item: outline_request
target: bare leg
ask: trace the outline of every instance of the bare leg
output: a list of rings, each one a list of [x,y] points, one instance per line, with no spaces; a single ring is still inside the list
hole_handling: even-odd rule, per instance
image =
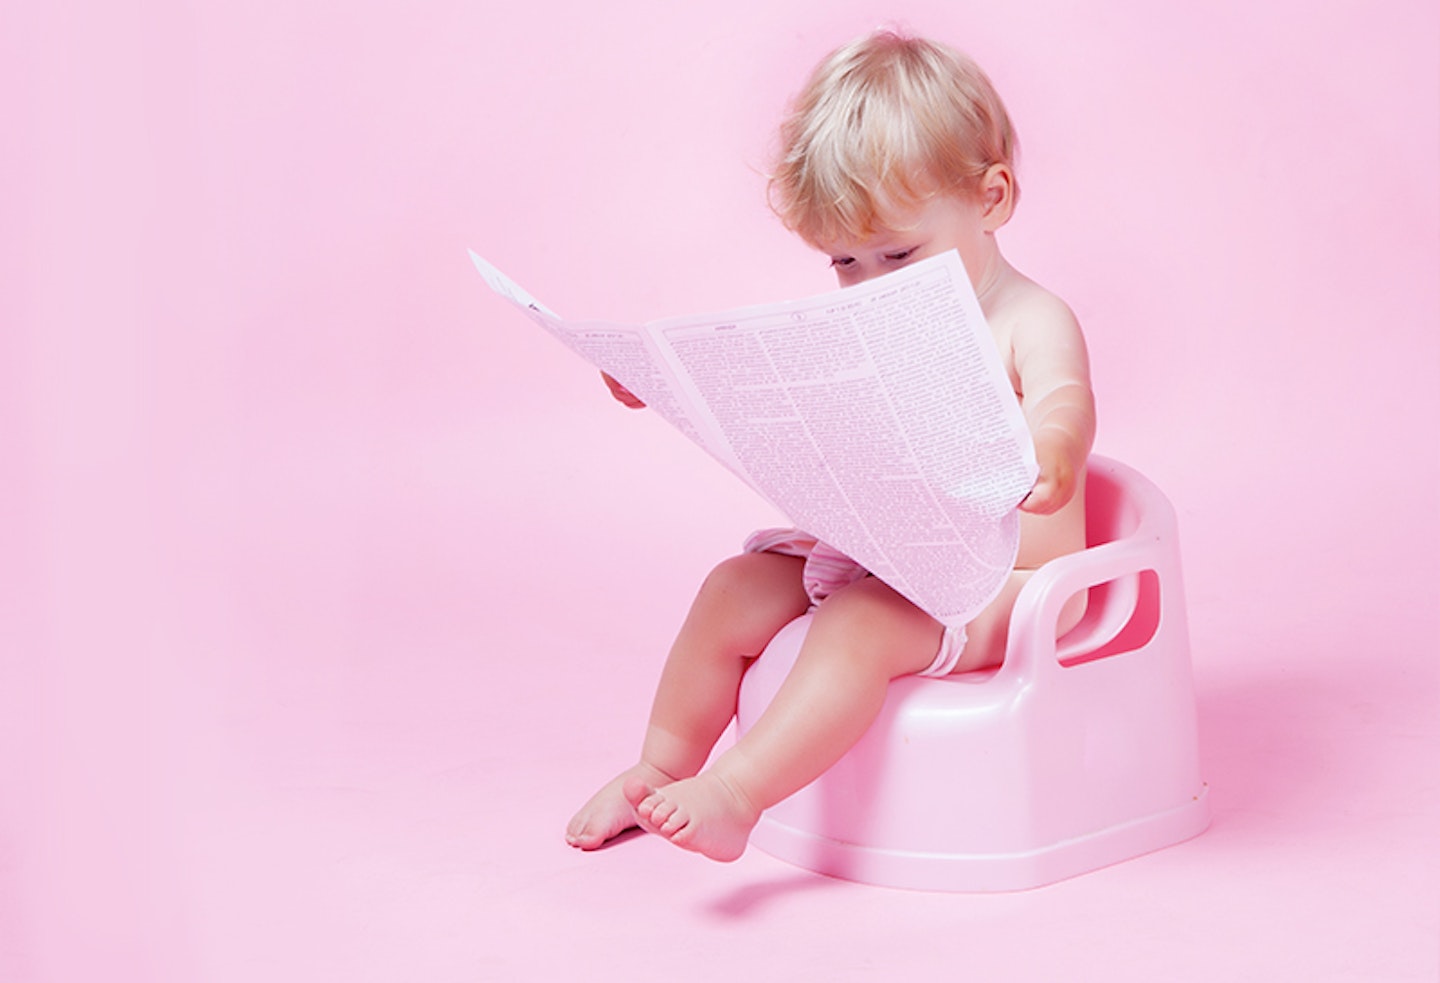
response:
[[[734,714],[739,686],[748,662],[760,653],[778,631],[810,606],[801,583],[803,559],[775,554],[743,554],[720,563],[702,586],[672,646],[656,692],[639,762],[607,784],[573,817],[567,828],[566,842],[582,849],[594,849],[636,823],[634,811],[623,790],[628,781],[637,780],[650,787],[693,776],[699,771]]]
[[[795,665],[767,710],[737,744],[697,777],[659,786],[635,775],[622,786],[643,828],[664,835],[675,844],[718,860],[733,860],[742,853],[761,812],[808,784],[838,760],[864,733],[879,712],[892,678],[924,669],[933,659],[943,633],[940,624],[873,577],[839,591],[820,605]]]
[[[1034,570],[1016,569],[1010,574],[1000,593],[992,603],[968,625],[965,649],[952,673],[968,672],[1000,665],[1004,660],[1011,616],[1015,603],[1023,587],[1034,574]],[[1057,638],[1072,628],[1081,620],[1087,606],[1087,594],[1083,591],[1072,596],[1062,608],[1058,622]]]

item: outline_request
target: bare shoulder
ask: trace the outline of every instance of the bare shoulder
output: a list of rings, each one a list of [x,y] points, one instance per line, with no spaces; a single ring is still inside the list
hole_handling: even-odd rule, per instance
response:
[[[1023,400],[1041,399],[1058,389],[1076,384],[1088,390],[1090,373],[1087,348],[1079,322],[1072,310],[1059,296],[1016,272],[996,292],[992,309],[986,313],[996,338],[1009,361],[1016,390]]]
[[[1080,340],[1082,336],[1078,318],[1062,298],[1029,278],[1017,273],[999,288],[987,316],[993,326],[1020,347],[1030,344],[1051,344],[1065,339]]]

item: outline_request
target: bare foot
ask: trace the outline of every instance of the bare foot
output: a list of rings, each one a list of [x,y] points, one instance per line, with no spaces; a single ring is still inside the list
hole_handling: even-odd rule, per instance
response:
[[[743,854],[751,831],[758,821],[760,814],[739,791],[714,773],[707,771],[698,776],[658,787],[635,776],[623,784],[624,796],[642,827],[647,831],[663,836],[676,845],[719,861],[733,861]]]
[[[566,832],[566,843],[583,850],[594,850],[626,830],[638,825],[633,809],[623,793],[624,786],[631,778],[658,785],[667,784],[674,779],[642,761],[619,775],[594,795],[571,819]]]

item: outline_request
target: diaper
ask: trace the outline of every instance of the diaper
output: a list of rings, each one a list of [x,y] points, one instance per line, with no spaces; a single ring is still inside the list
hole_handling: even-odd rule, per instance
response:
[[[774,528],[757,531],[749,536],[744,545],[744,553],[768,552],[803,558],[805,562],[802,574],[803,585],[813,608],[831,594],[870,575],[868,570],[844,554],[800,530],[791,528]],[[931,664],[916,675],[937,677],[948,675],[958,663],[967,641],[964,626],[945,626],[938,652]]]

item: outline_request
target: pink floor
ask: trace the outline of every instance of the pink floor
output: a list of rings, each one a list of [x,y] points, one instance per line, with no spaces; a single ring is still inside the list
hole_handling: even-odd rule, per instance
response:
[[[0,186],[0,257],[19,282],[0,296],[0,983],[354,983],[587,980],[1435,981],[1440,974],[1440,450],[1440,188],[1440,14],[1430,5],[1215,4],[1200,14],[1143,3],[875,3],[686,5],[628,0],[613,5],[355,4],[344,19],[316,0],[269,9],[173,0],[137,19],[105,4],[20,5],[0,16],[0,76],[18,176]],[[1028,135],[1025,199],[1006,248],[1070,299],[1088,329],[1103,417],[1099,450],[1140,468],[1170,494],[1180,515],[1212,829],[1180,846],[1040,890],[995,896],[921,894],[829,881],[756,853],[718,866],[643,836],[582,856],[561,839],[571,811],[633,755],[665,646],[706,568],[771,513],[659,421],[612,404],[591,372],[487,295],[463,253],[476,246],[565,314],[648,317],[823,289],[827,271],[773,224],[753,165],[785,94],[822,49],[889,16],[969,46],[992,68]]]
[[[427,470],[428,447],[395,448],[388,466],[330,461],[286,470],[295,487],[280,492],[266,479],[240,483],[265,501],[216,530],[210,500],[170,519],[191,555],[212,554],[199,579],[113,585],[90,596],[109,603],[91,623],[71,623],[53,662],[6,667],[5,692],[38,684],[41,704],[8,706],[5,730],[46,753],[10,757],[7,854],[0,978],[17,983],[45,980],[312,981],[791,978],[825,980],[902,979],[927,972],[986,979],[1434,980],[1437,967],[1437,734],[1433,618],[1385,619],[1382,605],[1426,604],[1423,588],[1377,583],[1351,597],[1378,614],[1288,620],[1297,602],[1223,601],[1199,561],[1191,590],[1205,770],[1214,795],[1214,826],[1196,841],[1044,889],[1002,896],[944,896],[867,887],[813,876],[752,851],[734,865],[714,865],[642,836],[587,856],[560,839],[569,812],[632,753],[659,656],[695,577],[755,507],[717,495],[681,506],[617,479],[557,510],[544,536],[499,519],[599,472],[595,450],[575,452],[575,419],[535,430],[521,443],[479,430],[456,439],[484,450],[485,468]],[[674,490],[700,492],[707,476],[669,436],[642,422],[608,450],[621,468],[673,454]],[[553,452],[567,456],[488,498],[485,475]],[[650,512],[659,536],[636,544],[634,523],[606,521],[622,497]],[[691,510],[714,504],[742,518],[708,528]],[[342,485],[366,494],[326,506]],[[552,614],[536,610],[539,595],[557,598]],[[1196,536],[1197,559],[1218,551]]]

